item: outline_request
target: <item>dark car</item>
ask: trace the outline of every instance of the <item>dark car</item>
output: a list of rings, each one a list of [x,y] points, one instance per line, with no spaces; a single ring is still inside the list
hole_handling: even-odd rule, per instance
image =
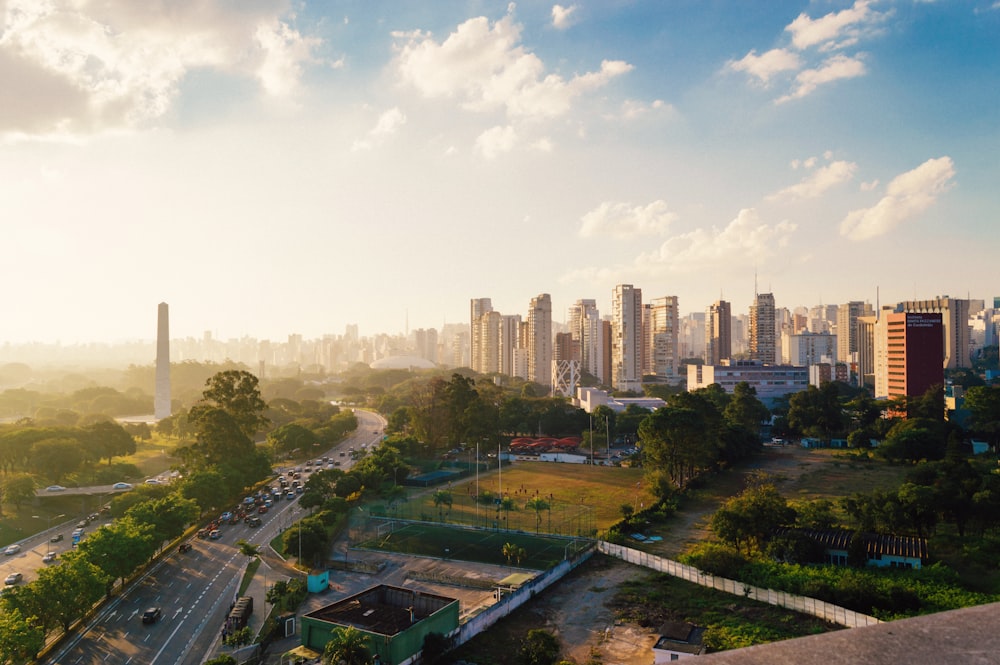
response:
[[[186,552],[190,551],[193,547],[191,543],[187,542],[183,543],[181,543],[178,548],[179,552],[183,553]]]
[[[258,517],[247,517],[247,525],[252,528],[260,527],[263,521]]]
[[[144,611],[142,615],[142,623],[147,624],[156,623],[162,616],[162,610],[158,607],[152,607]]]

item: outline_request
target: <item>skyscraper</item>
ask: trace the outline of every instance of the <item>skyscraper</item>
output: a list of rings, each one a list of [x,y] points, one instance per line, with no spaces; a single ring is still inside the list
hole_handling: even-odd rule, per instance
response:
[[[775,303],[773,293],[756,294],[754,303],[750,307],[750,318],[749,345],[750,358],[770,365],[776,362],[777,341],[775,329]]]
[[[874,312],[870,304],[859,301],[852,301],[838,306],[836,315],[837,327],[837,361],[845,363],[852,368],[853,373],[857,374],[858,353],[860,352],[858,334],[859,329],[858,318],[864,316],[872,316]],[[861,384],[860,378],[856,383]]]
[[[595,299],[580,299],[570,308],[569,315],[570,332],[574,340],[579,342],[581,366],[582,370],[595,377],[602,377],[603,347],[603,339],[601,322]]]
[[[530,301],[527,324],[528,324],[528,371],[529,379],[547,388],[551,386],[553,353],[552,322],[552,309],[551,298],[549,294],[540,294]]]
[[[652,299],[648,309],[649,322],[644,321],[644,329],[648,330],[646,349],[647,359],[645,363],[647,372],[672,382],[679,380],[678,369],[680,357],[678,341],[679,326],[678,299],[675,295]]]
[[[489,356],[485,346],[484,336],[488,336],[488,321],[484,321],[484,315],[493,311],[490,298],[477,298],[470,301],[470,337],[471,341],[470,366],[474,371],[479,372],[498,371],[495,367],[491,370],[486,368]]]
[[[732,326],[731,307],[730,303],[720,299],[708,307],[706,314],[705,336],[706,340],[706,347],[705,360],[708,365],[720,365],[722,360],[732,357],[732,337],[731,330]]]
[[[948,296],[940,296],[930,300],[906,301],[897,304],[896,312],[931,313],[940,313],[942,322],[944,350],[943,367],[949,369],[971,367],[970,350],[969,300],[952,298]]]
[[[156,358],[154,408],[154,417],[158,420],[169,417],[171,413],[170,357],[169,326],[168,303],[159,303],[158,308]]]
[[[876,364],[875,387],[876,397],[893,398],[904,396],[922,396],[931,386],[944,383],[944,366],[943,359],[945,352],[943,344],[942,317],[940,313],[895,312],[886,314],[878,320],[876,344],[882,349],[884,361]]]
[[[616,390],[625,391],[642,392],[642,343],[643,335],[641,290],[630,285],[616,285],[612,295],[612,339],[611,343],[612,363],[610,382]]]

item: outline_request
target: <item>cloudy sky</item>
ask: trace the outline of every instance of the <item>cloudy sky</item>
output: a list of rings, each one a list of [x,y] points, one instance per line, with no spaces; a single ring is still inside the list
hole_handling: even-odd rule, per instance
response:
[[[157,302],[171,305],[172,336],[317,337],[356,322],[364,335],[467,321],[470,298],[489,297],[502,313],[524,313],[533,295],[551,293],[556,321],[577,298],[593,298],[608,313],[613,285],[630,282],[650,298],[676,294],[683,312],[700,311],[721,296],[745,312],[756,288],[774,293],[778,306],[956,296],[989,299],[1000,294],[996,265],[1000,234],[1000,1],[913,1],[579,0],[571,4],[490,2],[117,0],[0,0],[0,208],[4,297],[0,340],[81,342],[153,339]]]

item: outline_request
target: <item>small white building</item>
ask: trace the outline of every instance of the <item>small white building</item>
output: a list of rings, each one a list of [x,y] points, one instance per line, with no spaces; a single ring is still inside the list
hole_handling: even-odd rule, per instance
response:
[[[706,628],[696,626],[688,622],[671,621],[664,624],[660,630],[660,635],[653,647],[654,665],[661,665],[684,658],[705,654],[705,647],[701,641]]]

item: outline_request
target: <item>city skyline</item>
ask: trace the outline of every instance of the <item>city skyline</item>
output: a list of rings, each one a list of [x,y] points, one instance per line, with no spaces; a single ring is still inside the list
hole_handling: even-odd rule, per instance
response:
[[[9,0],[0,45],[0,83],[13,103],[0,105],[0,158],[8,249],[0,273],[8,287],[0,341],[74,344],[155,339],[155,303],[170,303],[171,336],[276,339],[340,334],[352,323],[366,336],[467,323],[469,299],[488,296],[497,312],[526,315],[531,297],[550,293],[553,323],[565,323],[575,301],[592,298],[602,313],[610,312],[615,284],[634,284],[650,299],[676,295],[682,316],[725,299],[735,315],[748,312],[756,293],[773,293],[777,308],[857,301],[889,303],[945,296],[993,301],[992,249],[999,246],[1000,131],[994,119],[1000,98],[1000,2],[955,3],[840,1],[746,3],[450,3],[445,6],[381,2],[134,5]]]

